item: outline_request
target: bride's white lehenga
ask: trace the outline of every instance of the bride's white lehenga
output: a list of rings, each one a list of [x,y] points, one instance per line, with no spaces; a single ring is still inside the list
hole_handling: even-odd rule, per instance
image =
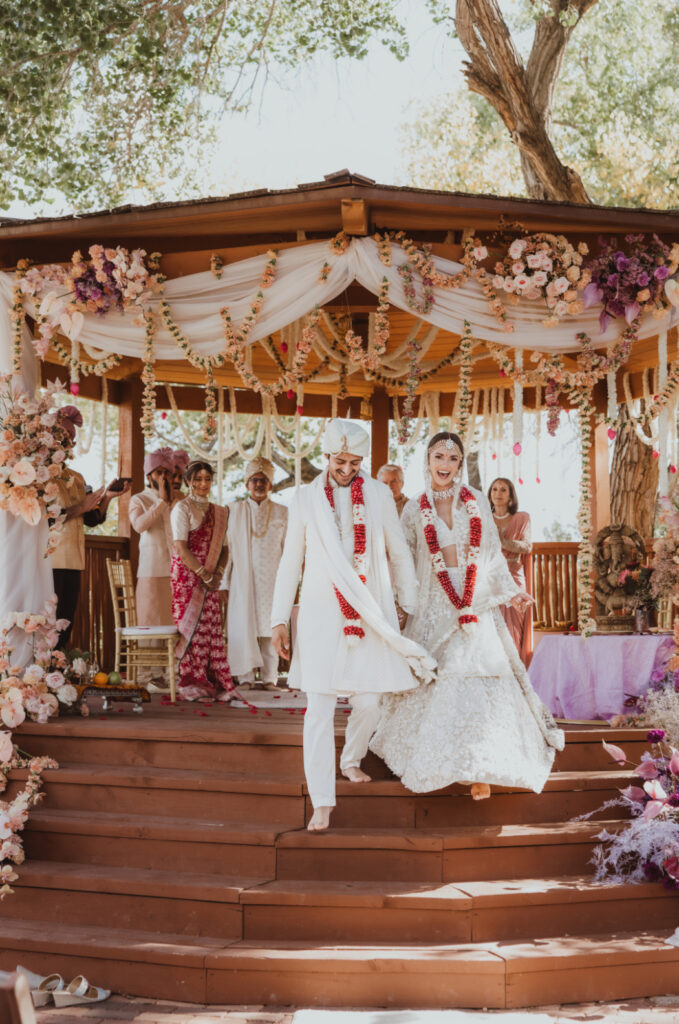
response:
[[[453,607],[433,569],[431,555],[425,539],[418,497],[407,504],[401,522],[416,562],[420,590],[417,610],[408,622],[406,633],[423,646],[439,663],[435,681],[404,693],[382,697],[382,718],[370,746],[412,792],[429,792],[457,782],[476,782],[541,791],[551,770],[556,750],[563,749],[564,735],[535,693],[498,608],[520,592],[508,570],[487,499],[471,487],[482,518],[482,538],[472,610],[479,622],[461,628],[458,622],[459,612]],[[436,529],[441,547],[456,543],[459,568],[449,569],[450,580],[458,594],[462,594],[469,533],[469,515],[458,503],[453,514],[453,531],[436,516]]]

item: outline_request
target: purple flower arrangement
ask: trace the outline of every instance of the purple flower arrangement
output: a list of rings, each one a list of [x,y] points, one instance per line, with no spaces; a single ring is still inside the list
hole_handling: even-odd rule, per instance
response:
[[[612,318],[624,317],[628,325],[633,325],[644,311],[660,315],[670,306],[664,288],[667,279],[675,273],[679,264],[679,248],[675,245],[671,249],[654,234],[648,242],[643,235],[627,234],[624,240],[625,247],[619,249],[616,238],[600,239],[601,252],[586,265],[592,279],[583,290],[582,299],[585,309],[602,302],[600,325],[603,334]]]

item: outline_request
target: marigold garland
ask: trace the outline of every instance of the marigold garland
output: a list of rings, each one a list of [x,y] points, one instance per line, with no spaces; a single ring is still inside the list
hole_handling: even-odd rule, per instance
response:
[[[363,492],[363,479],[358,473],[352,481],[350,487],[354,538],[353,559],[354,568],[361,582],[365,584],[367,580],[365,506]],[[340,592],[338,588],[333,587],[345,622],[343,630],[350,647],[366,635],[362,626],[359,614]],[[334,491],[327,476],[324,489],[327,499],[333,511],[335,512]]]
[[[471,608],[476,584],[482,536],[482,523],[479,507],[474,494],[464,485],[460,490],[460,498],[469,517],[469,535],[467,561],[465,569],[463,592],[460,597],[450,580],[450,576],[442,555],[435,525],[435,515],[426,494],[422,494],[419,501],[420,512],[424,536],[430,553],[433,570],[444,592],[453,606],[459,611]],[[465,613],[458,618],[461,625],[477,623],[477,617],[470,613]]]

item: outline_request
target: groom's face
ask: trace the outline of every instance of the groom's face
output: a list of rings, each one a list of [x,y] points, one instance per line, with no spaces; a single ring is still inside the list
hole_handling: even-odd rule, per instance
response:
[[[362,461],[362,457],[343,452],[336,455],[328,455],[328,466],[330,475],[338,485],[343,487],[350,485],[360,470]]]

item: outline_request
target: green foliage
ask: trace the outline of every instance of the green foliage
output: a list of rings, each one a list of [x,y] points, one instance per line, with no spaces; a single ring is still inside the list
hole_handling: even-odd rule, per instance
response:
[[[13,200],[44,201],[61,195],[77,210],[121,202],[134,189],[146,198],[160,199],[169,180],[186,194],[194,180],[183,162],[213,137],[223,111],[247,108],[262,78],[275,69],[298,66],[323,51],[333,60],[343,56],[362,58],[374,33],[399,58],[407,53],[406,33],[394,13],[396,0],[245,0],[61,0],[6,0],[0,7],[0,209]]]
[[[679,12],[675,0],[650,0],[642,6],[630,0],[599,0],[577,26],[568,44],[556,89],[551,132],[560,159],[579,173],[593,201],[601,204],[666,208],[679,205],[679,86],[676,79],[676,59],[679,48]],[[415,119],[404,128],[408,180],[420,186],[509,194],[525,194],[517,152],[498,116],[485,101],[462,88],[417,108]],[[536,18],[551,16],[552,2],[521,0],[517,4],[503,5],[519,51],[527,57]],[[429,0],[433,16],[453,35],[452,6],[442,0]],[[561,5],[560,20],[572,20],[573,10]]]

